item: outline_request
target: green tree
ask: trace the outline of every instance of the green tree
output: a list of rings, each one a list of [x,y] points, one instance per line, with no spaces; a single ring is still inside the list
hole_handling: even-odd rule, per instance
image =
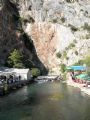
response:
[[[21,52],[19,50],[15,49],[10,53],[10,56],[8,58],[8,65],[12,67],[20,68],[24,68],[23,60],[23,56]]]
[[[32,68],[31,72],[33,77],[36,77],[40,75],[41,74],[39,69],[37,68]]]
[[[66,65],[65,64],[61,64],[60,66],[62,74],[63,73],[66,71]]]
[[[56,54],[57,58],[61,58],[61,56],[62,56],[60,52],[59,52],[57,53]]]

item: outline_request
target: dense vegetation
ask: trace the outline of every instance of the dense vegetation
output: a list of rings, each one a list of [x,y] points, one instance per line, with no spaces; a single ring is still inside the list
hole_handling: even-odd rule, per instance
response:
[[[20,68],[24,68],[23,60],[23,56],[21,52],[19,50],[13,49],[15,50],[11,52],[9,58],[8,56],[8,61],[7,61],[9,66],[11,67]]]
[[[37,68],[32,68],[31,71],[32,75],[34,78],[40,75],[41,73],[39,69]]]

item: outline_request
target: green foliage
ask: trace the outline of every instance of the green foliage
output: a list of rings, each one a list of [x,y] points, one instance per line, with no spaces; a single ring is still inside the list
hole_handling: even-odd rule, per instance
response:
[[[86,35],[86,39],[90,39],[90,33]]]
[[[37,77],[38,76],[41,74],[40,70],[37,68],[32,68],[31,72],[33,77]]]
[[[84,64],[84,60],[79,60],[78,62],[73,64],[73,65],[77,65],[75,66],[79,65],[83,65]]]
[[[13,65],[14,68],[25,68],[23,63],[15,63],[17,64]]]
[[[78,55],[78,51],[75,51],[75,55]]]
[[[65,50],[63,53],[63,58],[67,58],[67,52]]]
[[[81,27],[85,30],[89,31],[90,33],[90,25],[87,24],[89,23],[85,23],[83,27]]]
[[[56,54],[57,58],[61,58],[62,54],[59,52],[57,53]]]
[[[87,56],[85,59],[81,60],[80,60],[76,63],[73,64],[75,65],[81,65],[86,64],[87,67],[90,67],[90,56]]]
[[[69,57],[66,57],[66,60],[69,60]]]
[[[62,73],[64,73],[66,70],[66,65],[64,64],[60,64],[60,68]]]
[[[73,32],[79,31],[78,30],[78,28],[70,24],[68,26],[70,27]]]
[[[90,67],[90,56],[88,56],[84,59],[84,63],[86,64],[86,66]]]
[[[68,49],[70,49],[76,46],[74,45],[76,44],[72,43],[70,45],[69,43]]]
[[[76,2],[74,1],[78,2],[78,0],[66,0],[66,2],[71,3]]]
[[[19,68],[23,68],[24,67],[23,62],[23,57],[22,53],[18,50],[14,49],[15,50],[11,52],[9,57],[8,58],[8,64],[9,66]]]
[[[66,52],[68,49],[69,51],[68,47],[65,47]]]
[[[76,43],[78,42],[74,39],[73,42]]]
[[[52,21],[53,23],[57,23],[58,22],[57,19],[53,19]]]
[[[65,21],[65,18],[63,16],[61,19],[62,23],[66,22]]]

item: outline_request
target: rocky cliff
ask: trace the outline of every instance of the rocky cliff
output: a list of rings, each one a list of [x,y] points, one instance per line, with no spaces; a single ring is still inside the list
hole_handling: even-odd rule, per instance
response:
[[[30,36],[27,35],[24,30],[22,26],[22,21],[19,13],[18,2],[7,0],[4,0],[0,1],[0,65],[5,65],[6,63],[6,61],[10,53],[15,49],[17,49],[22,52],[23,55],[25,59],[25,63],[24,63],[27,67],[27,63],[30,68],[30,66],[33,67],[37,67],[41,69],[42,71],[47,72],[47,71],[44,65],[40,60],[37,55],[33,42]]]
[[[63,64],[70,65],[76,62],[77,62],[85,57],[85,55],[89,54],[90,48],[90,1],[88,0],[3,0],[4,2],[0,9],[1,9],[0,13],[2,16],[0,21],[1,29],[3,28],[3,29],[0,33],[0,41],[8,41],[4,43],[9,44],[7,50],[5,48],[5,52],[6,51],[13,49],[14,45],[17,44],[16,46],[20,47],[20,49],[24,49],[26,55],[27,52],[29,56],[30,57],[33,53],[33,51],[30,46],[27,45],[27,48],[24,41],[25,39],[26,38],[22,38],[23,34],[22,31],[27,34],[30,38],[30,45],[34,44],[33,48],[35,47],[34,52],[36,49],[36,51],[39,61],[41,61],[45,66],[48,69],[52,72],[58,72],[60,69],[60,64]],[[4,45],[2,51],[0,51],[0,55],[4,57],[6,53],[6,52],[3,55]],[[58,59],[57,53],[61,55]],[[14,22],[12,16],[14,16],[15,17]],[[0,42],[0,44],[5,44],[2,42]],[[2,19],[4,21],[2,24]],[[16,17],[19,16],[19,18]],[[11,5],[13,4],[14,6]],[[7,46],[6,44],[5,47]]]

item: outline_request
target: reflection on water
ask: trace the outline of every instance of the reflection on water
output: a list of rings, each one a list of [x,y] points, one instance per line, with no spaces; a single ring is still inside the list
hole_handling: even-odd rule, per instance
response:
[[[34,84],[31,85],[27,87],[25,87],[16,92],[2,98],[0,98],[0,120],[90,120],[90,97],[89,97],[84,94],[82,94],[78,88],[75,88],[68,86],[67,85],[53,82],[53,83]]]

